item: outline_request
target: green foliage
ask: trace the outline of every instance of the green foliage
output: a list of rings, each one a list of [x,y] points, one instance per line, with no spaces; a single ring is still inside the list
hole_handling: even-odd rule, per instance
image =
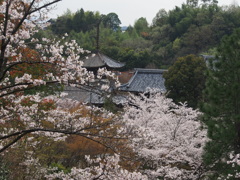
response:
[[[124,70],[138,68],[145,68],[151,61],[151,56],[149,52],[147,50],[143,51],[138,51],[140,52],[135,51],[132,49],[124,49],[118,53],[119,57],[119,58],[121,61],[126,63]]]
[[[160,57],[164,57],[164,59],[159,61],[165,61],[169,64],[171,64],[172,60],[190,54],[199,54],[213,48],[217,46],[224,35],[230,35],[234,29],[240,27],[239,22],[235,21],[240,18],[239,7],[235,6],[226,8],[219,7],[215,1],[206,1],[202,2],[192,1],[188,1],[189,4],[184,4],[180,7],[176,7],[168,12],[162,10],[158,13],[154,19],[149,39],[153,42],[152,48],[155,54],[157,50]],[[179,39],[178,48],[176,48],[174,40]],[[166,51],[166,46],[170,47],[170,49]],[[171,47],[171,44],[175,45]]]
[[[69,36],[66,41],[73,39],[77,41],[83,48],[92,51],[96,51],[96,40],[97,32],[96,27],[101,21],[100,28],[100,50],[108,56],[114,59],[123,61],[127,63],[126,69],[135,68],[134,65],[140,67],[144,67],[150,63],[159,68],[163,65],[166,66],[172,65],[177,58],[185,56],[189,54],[193,54],[197,55],[214,48],[219,44],[224,35],[230,35],[236,28],[240,27],[240,7],[236,6],[222,7],[218,6],[216,0],[189,0],[180,7],[176,7],[168,12],[162,8],[157,14],[150,27],[144,16],[138,19],[133,26],[129,26],[125,32],[121,32],[120,27],[121,21],[116,13],[110,13],[105,15],[98,12],[84,11],[82,8],[75,13],[68,11],[64,14],[55,20],[51,20],[52,24],[45,35],[51,35],[49,29],[60,38],[62,34],[68,32]],[[145,60],[140,60],[142,63],[138,65],[139,57],[139,52],[144,52],[146,51],[151,55]],[[135,62],[131,62],[133,58]],[[129,51],[135,51],[132,53]]]
[[[137,32],[140,36],[141,34],[141,33],[145,32],[149,32],[148,22],[147,22],[146,18],[140,17],[142,18],[140,18],[136,21],[134,25],[134,30],[135,28]]]
[[[100,19],[101,18],[99,13],[97,12],[87,11],[85,12],[82,8],[75,13],[68,12],[63,15],[59,17],[54,21],[55,20],[52,20],[50,28],[54,33],[58,35],[62,35],[65,33],[69,33],[72,31],[74,31],[78,33],[81,32],[86,32],[91,30],[95,28],[97,25]]]
[[[117,14],[115,13],[110,13],[105,16],[103,16],[102,20],[105,28],[106,27],[107,27],[115,31],[119,29],[120,28],[119,24],[120,26],[121,22],[119,19]]]
[[[213,38],[212,40],[212,38],[214,34],[210,26],[209,25],[201,26],[202,27],[194,26],[194,25],[190,27],[188,33],[184,34],[181,41],[182,41],[181,47],[182,45],[181,52],[179,52],[179,55],[183,55],[188,53],[199,54],[199,53],[208,50],[212,45],[213,47],[215,43]]]
[[[112,98],[105,98],[104,105],[103,107],[105,107],[103,108],[113,113],[116,113],[121,109],[117,107],[115,103],[114,105],[114,101],[113,103]]]
[[[200,57],[198,57],[194,55],[189,55],[184,57],[178,58],[178,60],[170,67],[166,73],[164,73],[165,83],[166,88],[169,92],[168,97],[172,98],[176,103],[183,102],[187,101],[188,105],[194,108],[196,108],[198,104],[198,103],[202,101],[202,91],[204,88],[205,81],[205,77],[204,73],[206,69],[206,65],[204,60]]]
[[[168,18],[168,12],[164,9],[160,9],[159,11],[154,18],[152,23],[154,28],[156,26],[160,26],[166,24],[167,24]]]
[[[192,7],[197,7],[199,2],[199,0],[187,0],[187,5],[191,6]]]
[[[206,103],[202,107],[203,112],[205,113],[203,119],[208,128],[208,135],[211,140],[208,143],[206,147],[206,152],[204,156],[205,162],[208,165],[220,175],[223,174],[227,174],[228,171],[234,169],[226,165],[223,159],[227,159],[229,153],[233,151],[236,153],[240,153],[240,82],[240,54],[239,50],[240,46],[240,30],[238,29],[230,36],[224,38],[221,44],[218,49],[218,53],[217,60],[211,62],[210,67],[208,73],[208,77],[206,85],[205,95]]]
[[[122,41],[123,42],[119,45],[122,47],[128,48],[132,49],[136,51],[140,51],[147,50],[152,44],[152,42],[144,39],[145,38],[140,37],[139,38],[131,39],[130,38]]]

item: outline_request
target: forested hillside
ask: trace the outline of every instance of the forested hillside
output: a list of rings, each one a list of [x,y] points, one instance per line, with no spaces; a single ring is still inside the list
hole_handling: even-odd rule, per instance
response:
[[[190,54],[198,55],[203,53],[214,54],[214,48],[217,46],[224,35],[230,35],[234,29],[240,27],[240,7],[236,6],[221,7],[214,1],[188,1],[180,7],[176,7],[169,11],[162,9],[158,12],[151,23],[147,22],[146,18],[141,17],[135,22],[133,26],[129,26],[125,32],[121,31],[121,21],[115,12],[104,15],[99,12],[85,11],[81,9],[76,12],[72,12],[68,9],[65,13],[54,20],[50,19],[51,25],[46,33],[44,31],[44,36],[51,34],[60,37],[67,32],[69,35],[67,40],[74,39],[84,48],[92,51],[96,50],[96,43],[97,27],[100,23],[100,51],[117,60],[127,63],[125,69],[149,67],[163,68],[170,65],[175,61],[177,57],[181,57]]]

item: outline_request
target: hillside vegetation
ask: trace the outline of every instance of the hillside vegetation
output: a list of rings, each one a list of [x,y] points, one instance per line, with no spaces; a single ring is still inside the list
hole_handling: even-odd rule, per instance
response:
[[[149,67],[162,68],[172,65],[177,58],[191,54],[199,55],[200,54],[215,54],[215,48],[220,42],[223,36],[232,34],[235,29],[240,27],[240,7],[236,6],[221,7],[214,1],[188,1],[180,6],[168,11],[161,8],[154,18],[150,25],[145,18],[141,17],[135,22],[133,26],[129,26],[125,32],[120,29],[121,21],[115,12],[104,15],[99,12],[85,11],[81,9],[76,12],[67,11],[56,19],[50,21],[51,25],[47,31],[42,32],[42,36],[56,35],[60,37],[66,33],[70,34],[66,40],[74,39],[85,49],[92,51],[96,51],[96,46],[97,26],[100,25],[100,51],[113,58],[127,64],[124,70],[128,69]]]

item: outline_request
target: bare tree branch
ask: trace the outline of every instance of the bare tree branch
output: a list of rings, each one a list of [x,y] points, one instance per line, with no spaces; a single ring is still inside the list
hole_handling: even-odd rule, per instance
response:
[[[57,4],[55,3],[59,2],[63,0],[55,0],[55,1],[45,4],[42,6],[31,11],[29,11],[29,14],[31,14],[42,9],[54,4]]]
[[[3,152],[14,144],[27,134],[29,133],[23,133],[21,134],[11,142],[5,146],[1,149],[0,148],[0,153],[2,153]]]
[[[104,147],[112,149],[111,147],[104,144],[97,140],[93,139],[93,137],[108,139],[115,139],[122,140],[127,138],[119,138],[106,136],[102,136],[89,133],[81,133],[78,131],[59,130],[55,129],[45,129],[37,128],[35,129],[23,130],[12,134],[0,137],[0,140],[3,140],[8,139],[12,137],[17,136],[14,140],[2,148],[0,149],[0,153],[1,153],[14,144],[18,141],[23,137],[28,134],[35,132],[47,132],[58,133],[68,135],[76,135],[81,136],[88,139],[98,143],[104,146]],[[82,131],[86,129],[84,128],[83,128]]]
[[[23,88],[23,89],[21,88],[13,90],[4,94],[0,95],[0,97],[2,97],[12,94],[19,92],[22,92],[23,91],[37,88],[39,86],[33,86],[31,87]],[[19,84],[16,84],[9,86],[1,88],[0,87],[0,91],[6,90],[12,88],[19,86],[23,86],[25,85],[29,86],[34,84],[32,83],[23,83]],[[59,82],[57,81],[50,81],[45,83],[47,84],[46,85],[52,84],[56,84]]]

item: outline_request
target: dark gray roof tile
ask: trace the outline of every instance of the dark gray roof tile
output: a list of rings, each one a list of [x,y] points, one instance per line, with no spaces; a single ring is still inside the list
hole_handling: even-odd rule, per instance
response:
[[[159,90],[163,92],[167,91],[166,90],[164,83],[163,72],[167,70],[155,69],[136,69],[134,76],[130,79],[128,83],[121,86],[120,87],[119,89],[123,91],[134,92],[138,92],[140,93],[148,91],[148,89],[152,89]]]
[[[63,98],[65,98],[75,100],[84,103],[99,104],[103,104],[104,100],[102,96],[99,94],[89,89],[83,89],[75,87],[66,86],[63,91],[69,94]]]
[[[92,54],[88,56],[83,59],[80,60],[84,62],[83,67],[88,68],[92,68],[107,67],[105,66],[112,68],[120,68],[124,66],[126,64],[124,63],[118,62],[101,53],[95,53],[97,54]]]

